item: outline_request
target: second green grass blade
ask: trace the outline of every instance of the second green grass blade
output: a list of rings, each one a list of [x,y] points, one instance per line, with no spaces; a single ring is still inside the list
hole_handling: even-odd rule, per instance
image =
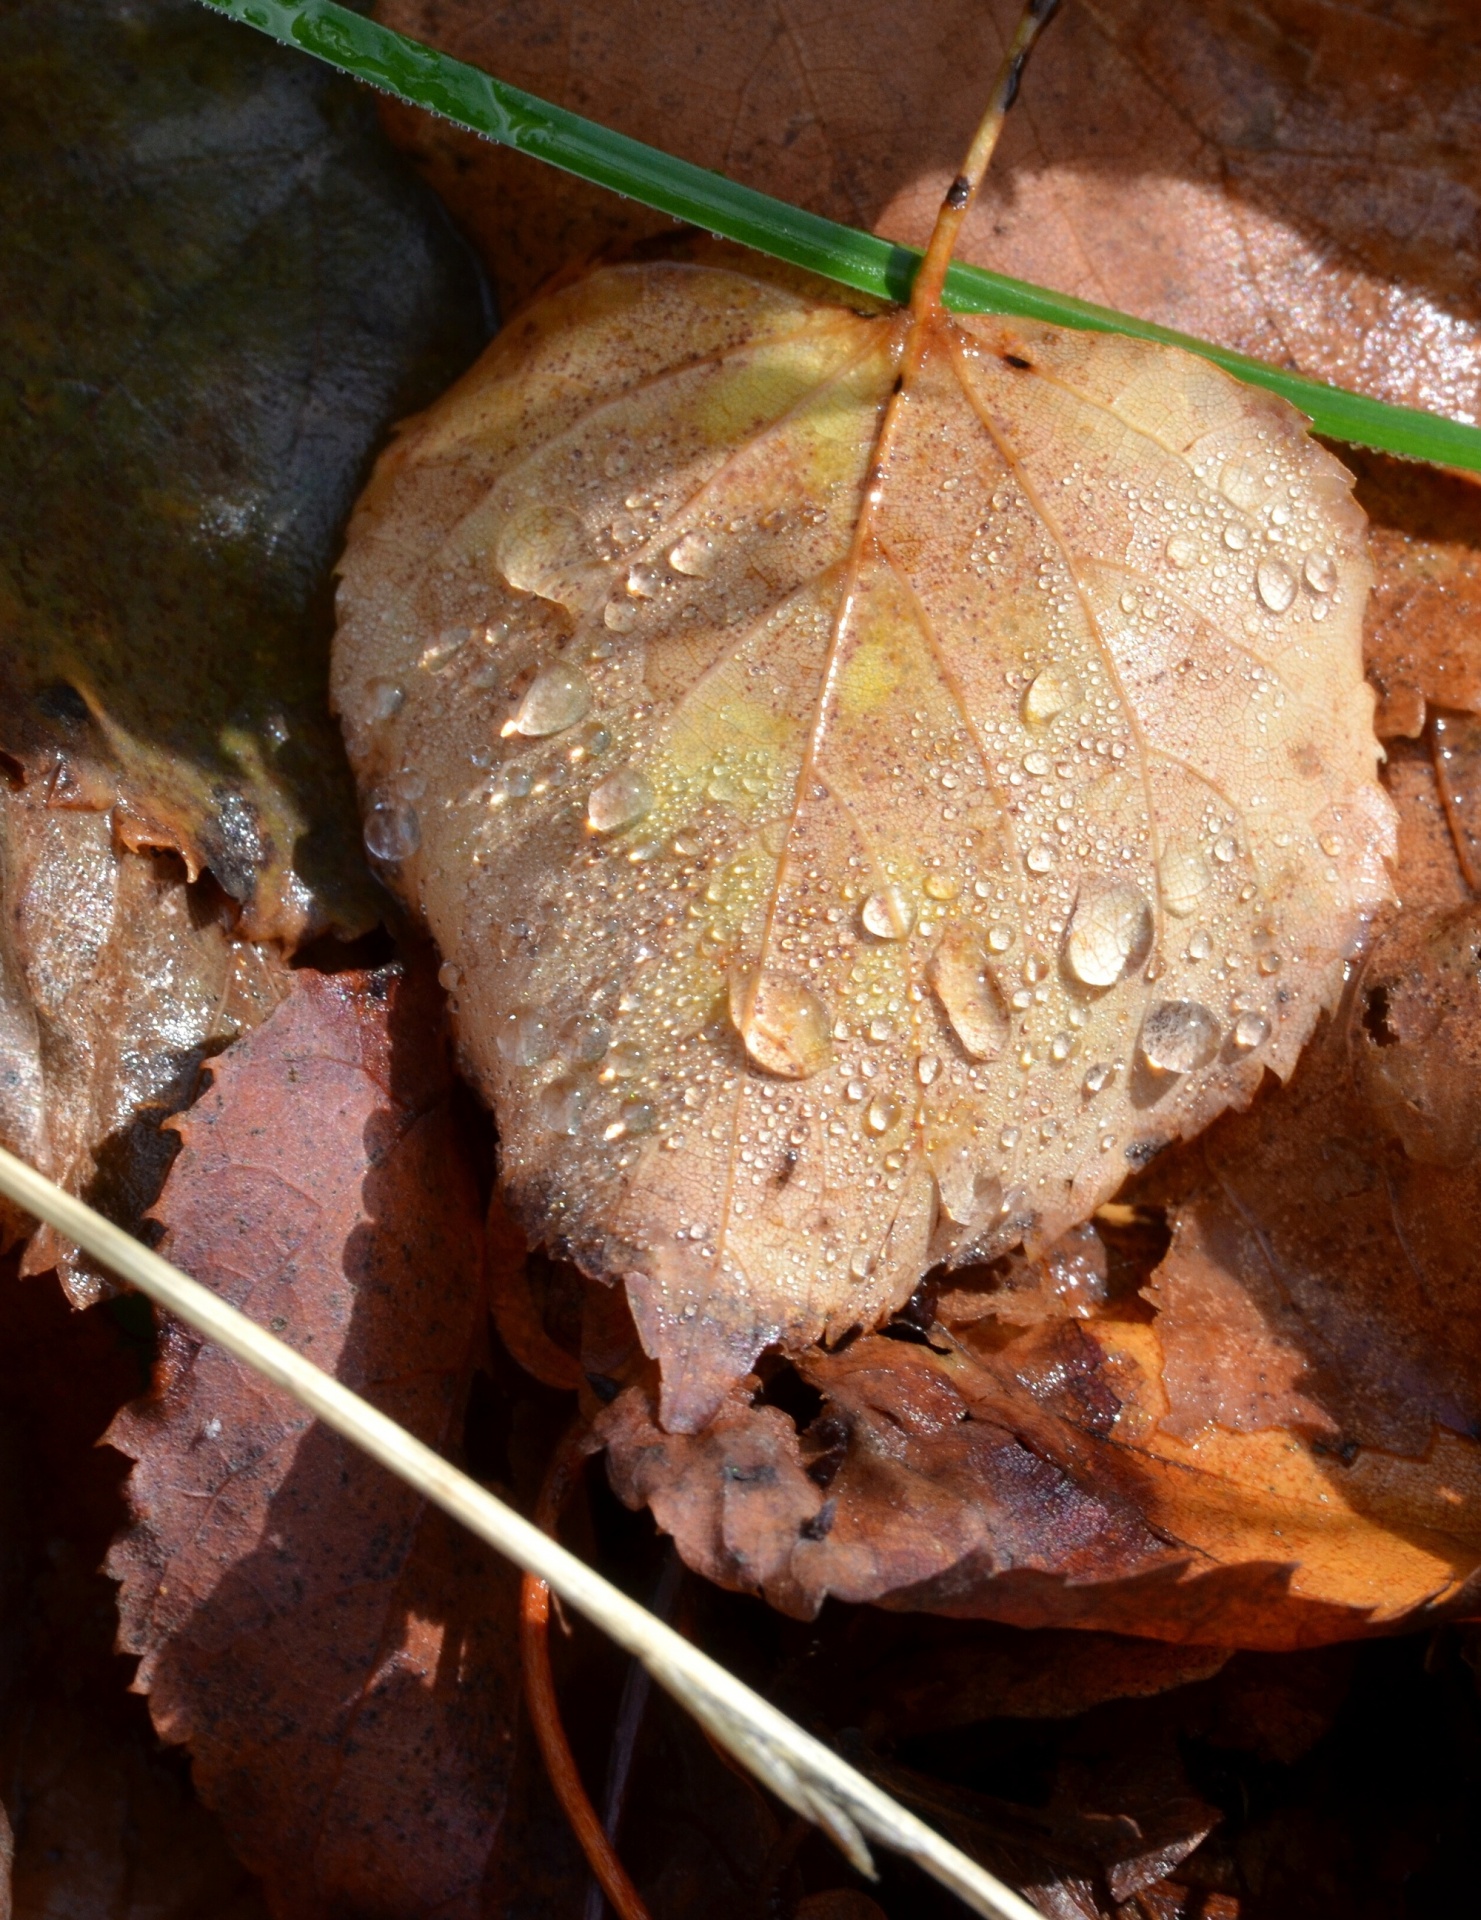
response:
[[[568,112],[329,0],[204,0],[206,4],[389,94],[659,211],[874,296],[904,301],[920,257],[916,251],[807,212]],[[1064,326],[1128,334],[1190,350],[1292,402],[1326,436],[1414,459],[1481,472],[1481,429],[1445,417],[1390,404],[1311,380],[1228,349],[1043,288],[958,263],[946,279],[946,302],[961,311],[1002,313]]]

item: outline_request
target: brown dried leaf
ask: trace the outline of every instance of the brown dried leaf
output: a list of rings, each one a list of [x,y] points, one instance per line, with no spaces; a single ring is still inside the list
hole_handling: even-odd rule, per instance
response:
[[[108,1438],[137,1461],[129,1488],[136,1524],[111,1550],[127,1649],[142,1655],[137,1682],[164,1737],[189,1743],[202,1796],[218,1808],[240,1853],[268,1883],[276,1915],[473,1913],[499,1826],[517,1686],[512,1573],[352,1448],[315,1426],[294,1403],[179,1327],[168,1326],[154,1394],[121,1413]],[[217,1065],[211,1089],[178,1124],[184,1142],[158,1209],[170,1257],[278,1331],[434,1446],[456,1451],[468,1382],[485,1334],[478,1195],[452,1114],[436,998],[425,975],[298,973],[285,1004]]]
[[[623,1276],[646,1349],[663,1363],[665,1425],[697,1429],[769,1343],[793,1350],[879,1321],[936,1261],[1051,1241],[1113,1192],[1131,1165],[1252,1094],[1266,1068],[1287,1076],[1364,918],[1387,893],[1392,810],[1380,787],[1358,636],[1370,574],[1345,472],[1303,435],[1291,410],[1187,356],[1131,341],[948,316],[855,311],[832,289],[703,248],[694,257],[598,270],[536,305],[383,460],[352,528],[341,593],[334,690],[369,811],[367,833],[452,964],[463,1058],[500,1113],[504,1175],[524,1223],[602,1277]]]
[[[35,790],[0,790],[0,1138],[8,1148],[132,1229],[156,1197],[176,1144],[160,1123],[192,1099],[201,1062],[265,1017],[287,990],[288,972],[276,953],[233,937],[230,912],[216,911],[209,888],[188,886],[178,860],[129,852],[116,844],[109,814],[50,808]],[[9,1236],[31,1231],[22,1270],[33,1273],[55,1266],[74,1304],[85,1305],[110,1284],[81,1253],[49,1229],[6,1216]]]

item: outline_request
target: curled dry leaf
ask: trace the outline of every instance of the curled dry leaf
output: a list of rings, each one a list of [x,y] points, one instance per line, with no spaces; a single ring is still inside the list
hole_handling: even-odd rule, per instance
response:
[[[201,1795],[218,1810],[239,1853],[266,1880],[278,1918],[327,1912],[473,1914],[500,1822],[517,1692],[513,1576],[453,1525],[280,1394],[178,1326],[168,1326],[153,1394],[121,1413],[107,1437],[137,1462],[128,1484],[135,1525],[112,1548],[125,1648],[142,1656],[137,1681],[165,1738],[189,1743]],[[215,1067],[212,1087],[178,1124],[184,1142],[158,1208],[169,1256],[290,1340],[432,1445],[454,1452],[485,1325],[478,1195],[453,1114],[435,997],[425,976],[296,973],[291,997]]]
[[[205,886],[190,887],[177,858],[133,853],[116,845],[108,814],[48,807],[34,788],[0,792],[0,1140],[32,1164],[132,1228],[155,1197],[176,1144],[160,1123],[193,1097],[201,1061],[265,1017],[287,990],[288,972],[273,951],[234,938],[225,901]],[[32,1232],[22,1270],[36,1273],[55,1266],[74,1305],[85,1305],[112,1283],[54,1231],[18,1219],[8,1223],[11,1235]]]
[[[353,523],[341,594],[334,691],[367,805],[367,841],[433,931],[451,968],[462,1055],[500,1114],[505,1181],[526,1225],[602,1277],[623,1276],[645,1348],[662,1362],[665,1426],[697,1430],[768,1344],[795,1350],[881,1320],[932,1265],[1055,1240],[1161,1146],[1249,1098],[1267,1069],[1287,1077],[1367,917],[1387,895],[1393,809],[1380,787],[1359,635],[1370,570],[1347,476],[1283,404],[1171,350],[984,319],[857,310],[832,290],[726,250],[602,269],[543,299],[385,457]]]
[[[329,928],[360,932],[378,917],[358,853],[352,793],[323,697],[329,634],[325,576],[364,463],[390,416],[425,399],[469,360],[487,331],[474,272],[433,210],[394,165],[345,84],[181,0],[100,7],[91,0],[15,0],[0,18],[0,200],[7,239],[0,275],[7,380],[0,396],[0,486],[7,508],[0,548],[0,745],[8,772],[53,806],[110,811],[121,843],[179,851],[193,876],[205,867],[241,909],[243,932],[290,945]]]

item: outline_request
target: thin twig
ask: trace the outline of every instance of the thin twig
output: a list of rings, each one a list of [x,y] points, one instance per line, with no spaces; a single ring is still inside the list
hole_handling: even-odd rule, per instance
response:
[[[560,1716],[549,1647],[550,1587],[544,1580],[528,1572],[522,1577],[520,1617],[522,1662],[528,1710],[551,1784],[589,1865],[619,1920],[651,1920],[646,1906],[622,1864],[609,1833],[598,1818],[585,1789]],[[553,1537],[583,1458],[579,1446],[588,1426],[579,1416],[554,1450],[543,1481],[535,1513],[536,1524]]]

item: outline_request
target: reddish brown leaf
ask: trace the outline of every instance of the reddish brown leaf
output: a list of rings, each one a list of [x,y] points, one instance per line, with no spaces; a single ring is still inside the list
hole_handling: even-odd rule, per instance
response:
[[[220,1810],[242,1855],[266,1878],[276,1914],[471,1915],[498,1831],[516,1700],[512,1575],[465,1535],[279,1394],[179,1327],[167,1326],[154,1394],[122,1413],[108,1437],[137,1461],[129,1487],[136,1525],[114,1546],[108,1566],[122,1583],[123,1644],[142,1655],[138,1679],[163,1735],[190,1745],[202,1794]],[[270,1021],[220,1061],[210,1090],[179,1124],[183,1145],[158,1209],[169,1255],[437,1447],[457,1451],[466,1388],[484,1336],[478,1194],[448,1104],[449,1081],[436,1001],[426,976],[296,974],[292,994]]]

